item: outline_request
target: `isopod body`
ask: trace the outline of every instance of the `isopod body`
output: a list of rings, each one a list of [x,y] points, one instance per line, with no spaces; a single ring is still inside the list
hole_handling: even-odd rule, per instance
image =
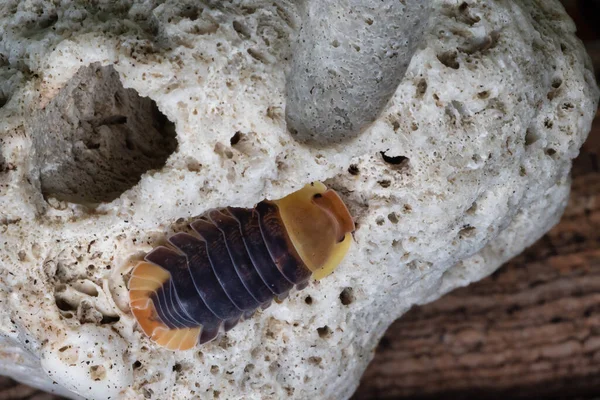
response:
[[[134,268],[129,283],[130,305],[133,313],[143,331],[157,344],[172,350],[186,350],[215,338],[221,330],[228,331],[241,320],[248,318],[259,308],[266,308],[274,300],[283,300],[292,288],[303,289],[311,276],[318,280],[332,273],[349,249],[354,223],[348,210],[336,192],[319,182],[314,182],[278,201],[263,200],[251,209],[229,207],[211,210],[190,224],[194,234],[178,233],[168,238],[169,245],[156,247]]]

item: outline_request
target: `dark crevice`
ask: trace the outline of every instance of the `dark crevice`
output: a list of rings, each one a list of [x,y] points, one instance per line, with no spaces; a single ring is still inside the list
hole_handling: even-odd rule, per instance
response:
[[[177,148],[174,126],[160,111],[153,100],[139,96],[135,90],[124,88],[117,73],[112,66],[91,65],[80,69],[48,105],[33,118],[30,128],[35,150],[35,164],[38,168],[41,187],[44,197],[77,203],[92,204],[112,201],[139,182],[142,175],[148,171],[162,168],[168,158]]]

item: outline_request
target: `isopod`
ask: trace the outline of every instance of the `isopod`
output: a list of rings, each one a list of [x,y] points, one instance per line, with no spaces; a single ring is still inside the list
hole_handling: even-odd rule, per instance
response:
[[[266,308],[275,300],[283,300],[294,286],[299,290],[307,287],[310,276],[320,279],[330,274],[341,261],[349,249],[355,225],[347,208],[337,193],[319,182],[314,182],[279,200],[263,200],[251,209],[229,207],[211,210],[190,224],[195,234],[177,233],[168,238],[169,245],[155,247],[133,270],[129,283],[130,304],[132,312],[144,333],[159,345],[171,350],[186,350],[214,339],[222,331],[228,331],[240,321],[249,318],[259,308]]]

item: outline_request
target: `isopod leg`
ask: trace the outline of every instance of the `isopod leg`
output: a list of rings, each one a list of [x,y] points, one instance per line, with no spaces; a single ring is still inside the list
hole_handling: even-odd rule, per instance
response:
[[[203,327],[200,336],[198,344],[203,344],[211,341],[217,337],[220,329],[219,326],[215,326],[217,327]]]
[[[237,318],[236,318],[224,321],[224,331],[226,332],[230,330],[238,324],[240,320],[240,317],[239,317]]]

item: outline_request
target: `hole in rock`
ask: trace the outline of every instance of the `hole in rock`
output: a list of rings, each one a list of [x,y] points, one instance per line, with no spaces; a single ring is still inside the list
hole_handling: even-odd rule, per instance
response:
[[[477,94],[480,99],[486,99],[488,98],[490,94],[489,91],[482,91]]]
[[[231,146],[234,146],[239,143],[243,136],[243,134],[239,131],[238,131],[231,137],[230,142]]]
[[[60,297],[55,297],[55,302],[58,309],[62,311],[75,311],[76,307],[73,306],[64,299]]]
[[[314,302],[313,301],[311,296],[307,296],[305,299],[305,303],[308,305],[310,305]]]
[[[384,161],[389,164],[396,166],[401,167],[405,166],[407,164],[409,160],[407,157],[403,156],[394,156],[386,155],[387,151],[382,151],[380,153]]]
[[[142,393],[145,399],[151,399],[154,393],[152,389],[150,388],[145,388],[145,386],[142,390]]]
[[[447,67],[454,69],[459,69],[460,65],[457,59],[458,55],[456,51],[450,51],[439,54],[437,57],[440,62]]]
[[[100,323],[101,324],[112,324],[120,321],[120,317],[119,316],[103,315],[101,320]]]
[[[308,362],[311,364],[316,365],[320,365],[322,361],[322,357],[312,356],[308,358]]]
[[[560,88],[563,82],[562,79],[557,77],[552,80],[552,86],[555,90],[556,89]]]
[[[234,29],[242,39],[246,39],[244,40],[250,39],[251,35],[251,33],[249,29],[243,24],[238,21],[233,21],[232,25]]]
[[[353,176],[359,175],[360,171],[357,164],[351,164],[348,169],[348,171],[351,175],[355,175]]]
[[[104,67],[94,64],[80,69],[45,108],[34,116],[29,128],[34,144],[34,162],[38,169],[42,192],[45,198],[51,197],[70,202],[88,204],[112,201],[137,183],[145,172],[162,168],[170,155],[176,150],[177,144],[174,126],[158,109],[156,103],[151,99],[139,96],[135,90],[124,88],[117,73],[112,66]]]
[[[539,133],[535,131],[536,130],[529,128],[531,129],[527,129],[525,137],[525,145],[529,146],[530,145],[536,142],[540,139],[540,137]]]
[[[468,225],[465,225],[459,232],[459,238],[463,239],[466,238],[474,237],[476,233],[476,228],[472,226]]]
[[[426,79],[420,79],[418,83],[417,84],[416,93],[417,97],[421,97],[426,93],[428,86]]]
[[[94,381],[98,381],[103,380],[106,376],[106,370],[104,366],[100,365],[94,365],[90,367],[90,376]]]
[[[331,336],[332,332],[332,331],[328,326],[324,326],[316,329],[320,338],[328,338]]]
[[[340,300],[343,305],[350,305],[354,300],[354,292],[353,288],[349,287],[345,287],[340,294]]]
[[[546,150],[546,154],[551,157],[555,156],[557,152],[555,149],[551,148],[547,148]]]

